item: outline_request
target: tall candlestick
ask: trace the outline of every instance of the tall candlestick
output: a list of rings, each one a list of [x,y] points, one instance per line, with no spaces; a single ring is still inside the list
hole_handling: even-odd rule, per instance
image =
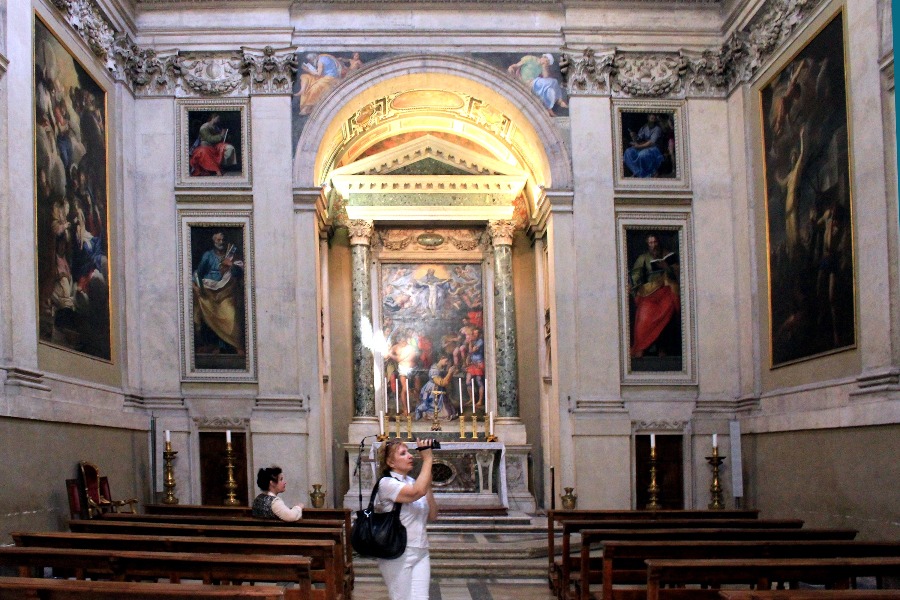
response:
[[[712,434],[712,444],[713,448],[717,448],[717,434],[713,433],[715,434]]]
[[[395,413],[399,415],[400,414],[399,407],[399,386],[395,384]]]
[[[656,448],[656,441],[655,434],[650,434],[650,447],[652,448]]]
[[[379,433],[383,436],[385,431],[384,428],[384,411],[379,411]]]
[[[475,383],[474,379],[472,379],[471,384],[471,398],[473,415],[474,415],[476,411],[475,406]]]
[[[410,412],[409,385],[409,381],[408,376],[405,382],[406,407],[407,413],[408,415]]]
[[[167,442],[167,443],[171,442],[170,435],[170,430],[165,430],[165,442]]]
[[[226,430],[226,442],[227,444],[231,444],[232,441],[231,436],[231,432],[230,430]]]

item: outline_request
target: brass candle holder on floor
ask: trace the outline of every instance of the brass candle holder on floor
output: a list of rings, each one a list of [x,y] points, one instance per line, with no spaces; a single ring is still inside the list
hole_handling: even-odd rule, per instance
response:
[[[657,485],[656,449],[653,445],[650,450],[650,483],[648,487],[649,499],[646,509],[650,510],[659,510],[661,507],[658,501],[659,486]]]
[[[174,490],[176,486],[174,475],[173,461],[177,452],[172,450],[171,441],[166,441],[163,454],[164,460],[164,482],[165,494],[162,502],[165,504],[178,504],[179,500],[174,494]]]
[[[719,456],[717,446],[713,446],[712,452],[712,456],[705,457],[707,461],[712,467],[713,476],[711,486],[710,484],[711,501],[708,505],[709,510],[722,510],[725,508],[723,498],[723,493],[719,478],[719,467],[724,462],[725,456]]]
[[[226,456],[226,465],[227,479],[225,484],[226,494],[226,498],[224,502],[225,506],[237,506],[241,503],[236,499],[236,490],[238,486],[234,476],[234,470],[235,454],[231,442],[227,442],[225,454]]]

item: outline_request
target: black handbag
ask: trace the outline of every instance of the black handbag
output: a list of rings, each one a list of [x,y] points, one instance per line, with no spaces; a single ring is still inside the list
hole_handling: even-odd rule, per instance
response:
[[[400,522],[400,512],[403,503],[396,503],[392,511],[384,513],[376,513],[374,509],[374,502],[380,483],[379,478],[372,491],[368,507],[356,512],[356,519],[351,532],[351,545],[356,552],[363,556],[386,559],[395,559],[402,555],[406,549],[407,539],[406,527]],[[362,496],[360,488],[360,507],[362,504]]]

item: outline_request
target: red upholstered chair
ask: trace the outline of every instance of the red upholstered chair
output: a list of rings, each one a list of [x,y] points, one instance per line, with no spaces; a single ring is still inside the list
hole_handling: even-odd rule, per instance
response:
[[[83,489],[79,484],[77,479],[66,479],[66,494],[68,499],[70,512],[70,519],[84,519],[88,518],[86,508],[86,501],[83,493]]]
[[[99,467],[92,463],[82,460],[79,464],[83,495],[82,499],[86,505],[87,518],[92,518],[106,512],[117,512],[126,505],[130,507],[130,512],[136,512],[135,507],[138,499],[118,500],[112,500],[108,478],[100,474]]]

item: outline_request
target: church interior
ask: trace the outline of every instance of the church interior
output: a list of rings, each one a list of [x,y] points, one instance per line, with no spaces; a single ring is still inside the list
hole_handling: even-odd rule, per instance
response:
[[[375,448],[391,439],[437,438],[432,474],[442,521],[544,524],[554,509],[602,511],[757,511],[762,519],[802,520],[805,528],[851,528],[859,541],[900,541],[900,228],[891,0],[142,0],[0,0],[0,476],[0,548],[13,545],[13,532],[65,532],[73,515],[70,479],[84,486],[86,464],[99,467],[114,500],[136,499],[136,505],[249,505],[257,494],[256,473],[274,464],[284,469],[286,503],[356,511],[375,483]]]

